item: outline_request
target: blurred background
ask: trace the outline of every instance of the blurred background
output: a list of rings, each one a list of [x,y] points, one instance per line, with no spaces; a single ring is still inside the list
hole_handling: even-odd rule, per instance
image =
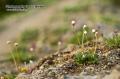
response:
[[[76,43],[73,37],[72,30],[71,20],[75,20],[77,21],[76,28],[79,28],[85,24],[92,28],[96,28],[101,30],[105,38],[106,37],[110,37],[112,32],[118,30],[116,31],[120,31],[120,0],[0,0],[0,72],[12,73],[14,70],[14,65],[12,61],[12,58],[10,54],[11,52],[15,55],[16,60],[20,65],[25,63],[29,63],[29,61],[36,61],[40,58],[55,52],[60,49],[64,49],[68,44],[74,44]],[[6,10],[11,7],[8,5],[14,5],[13,8],[17,8],[17,10]],[[18,44],[17,46],[13,44]],[[22,5],[22,7],[19,6]]]

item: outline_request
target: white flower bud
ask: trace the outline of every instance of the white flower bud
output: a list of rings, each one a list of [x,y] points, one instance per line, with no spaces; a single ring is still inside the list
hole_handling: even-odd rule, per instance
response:
[[[18,43],[14,43],[15,46],[18,46]]]
[[[84,34],[87,34],[87,31],[84,31]]]
[[[76,23],[76,21],[74,20],[72,20],[71,24],[74,26]]]
[[[92,32],[95,33],[97,31],[94,29],[92,29]]]
[[[86,25],[84,25],[83,28],[84,29],[88,26]]]
[[[82,55],[83,58],[85,58],[85,55]]]

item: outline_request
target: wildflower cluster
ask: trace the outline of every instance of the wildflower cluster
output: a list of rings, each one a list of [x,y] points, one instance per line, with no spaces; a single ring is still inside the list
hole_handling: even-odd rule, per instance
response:
[[[81,44],[82,52],[80,52],[75,55],[75,59],[76,63],[81,64],[94,64],[98,63],[98,57],[96,53],[98,38],[98,31],[95,29],[91,29],[93,30],[89,31],[87,25],[85,25],[82,27],[81,36],[79,37],[78,36],[77,39],[80,46],[80,43],[82,43]],[[94,47],[94,51],[89,51],[88,49],[87,53],[84,49],[84,42],[86,38],[89,38],[89,34],[91,33],[92,37],[91,35],[92,38],[95,42]],[[71,23],[73,27],[74,30],[76,22],[77,21],[72,21]],[[79,38],[81,38],[81,42],[80,41],[80,39]],[[76,33],[75,31],[74,33]]]
[[[32,47],[27,50],[25,45],[21,44],[20,44],[16,42],[15,43],[11,41],[6,41],[6,44],[9,45],[10,45],[10,53],[9,60],[12,60],[13,61],[16,68],[16,71],[21,72],[27,72],[28,70],[27,66],[26,68],[26,63],[25,66],[20,66],[20,63],[26,62],[33,63],[32,59],[33,61],[35,59],[35,55],[32,54],[34,53],[28,53],[30,52],[34,52],[34,48],[32,48]],[[11,49],[11,47],[12,47],[12,48]]]
[[[96,39],[94,40],[95,41],[94,47],[95,47],[95,51],[94,52],[96,52],[96,49],[97,49],[98,35],[99,34],[98,31],[96,29],[92,29],[90,32],[88,27],[87,27],[87,25],[83,25],[82,30],[81,30],[81,35],[79,35],[76,38],[78,42],[78,45],[80,45],[81,44],[82,49],[84,50],[84,43],[86,39],[86,42],[89,41],[89,39]],[[76,35],[80,33],[75,31],[75,25],[76,25],[76,21],[74,20],[71,23],[73,27],[74,35]],[[93,32],[91,33],[91,32]],[[91,34],[91,35],[90,34]],[[80,39],[81,38],[81,39]]]

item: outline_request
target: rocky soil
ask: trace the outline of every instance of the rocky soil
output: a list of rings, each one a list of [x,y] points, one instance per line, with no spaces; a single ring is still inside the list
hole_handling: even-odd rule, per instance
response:
[[[28,71],[24,73],[20,73],[17,77],[16,79],[120,79],[120,48],[114,49],[105,49],[105,46],[102,47],[104,48],[98,48],[96,52],[99,58],[99,63],[97,64],[76,64],[74,58],[74,54],[75,56],[76,52],[82,50],[78,46],[70,45],[67,49],[61,50],[51,55],[40,59],[39,61],[28,66]],[[89,49],[88,47],[87,49]]]

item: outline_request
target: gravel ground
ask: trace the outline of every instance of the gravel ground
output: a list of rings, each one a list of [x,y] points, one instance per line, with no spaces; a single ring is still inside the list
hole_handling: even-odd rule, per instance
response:
[[[107,53],[107,55],[102,53],[98,52],[99,59],[99,63],[97,64],[81,65],[76,64],[73,58],[75,53],[72,53],[77,50],[73,49],[67,49],[65,50],[60,52],[60,51],[50,56],[46,57],[43,58],[39,60],[39,62],[35,65],[33,66],[35,67],[30,68],[29,73],[20,73],[17,77],[16,79],[120,79],[120,49],[109,50]]]

